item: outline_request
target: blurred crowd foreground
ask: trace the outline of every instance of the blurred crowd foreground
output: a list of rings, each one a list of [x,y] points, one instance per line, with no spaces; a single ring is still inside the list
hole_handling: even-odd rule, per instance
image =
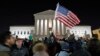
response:
[[[93,35],[93,36],[91,39],[88,35],[88,38],[87,36],[83,36],[86,38],[80,37],[79,37],[76,39],[74,35],[74,34],[69,35],[65,35],[63,38],[59,39],[58,39],[56,35],[55,36],[53,32],[52,32],[49,37],[44,37],[43,39],[39,39],[36,41],[35,42],[33,38],[32,40],[17,38],[20,36],[16,36],[12,35],[10,31],[5,31],[1,33],[0,34],[0,56],[100,56],[100,40],[99,42],[98,37],[97,35]]]

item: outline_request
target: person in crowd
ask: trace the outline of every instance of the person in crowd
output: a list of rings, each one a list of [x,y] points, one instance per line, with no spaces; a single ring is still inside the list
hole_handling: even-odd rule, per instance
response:
[[[88,45],[84,38],[83,37],[79,37],[77,41],[79,42],[82,47],[82,48],[87,49],[88,49]]]
[[[10,52],[11,54],[11,48],[15,43],[15,39],[13,35],[12,35],[10,31],[5,31],[1,33],[0,34],[0,56],[11,56]]]
[[[70,52],[74,52],[76,49],[76,42],[74,34],[70,35],[67,41],[68,41],[69,45]]]
[[[57,52],[58,53],[62,50],[61,47],[60,43],[57,42],[55,45],[55,51],[56,49],[55,54],[55,56]]]
[[[72,53],[70,56],[91,56],[91,55],[86,49],[82,48],[82,47],[79,41],[78,41],[75,43],[76,47],[75,48],[77,49],[73,52]]]
[[[52,32],[48,38],[50,40],[48,40],[50,44],[51,44],[56,42],[56,38],[53,32]]]
[[[19,38],[17,38],[16,43],[16,45],[12,47],[12,50],[11,55],[14,56],[29,56],[29,53],[28,48],[25,48],[27,47],[23,45],[23,39]]]
[[[98,36],[94,34],[93,37],[93,39],[91,39],[88,45],[88,48],[90,52],[92,55],[92,56],[96,56],[96,55],[100,56],[100,41],[98,40]]]
[[[55,54],[59,52],[61,49],[60,44],[56,42],[56,43],[51,46],[49,45],[47,45],[47,51],[50,56],[55,56]],[[52,51],[51,52],[51,50],[52,50]]]
[[[60,52],[59,52],[54,56],[69,56],[69,52],[68,54],[69,48],[69,44],[67,42],[61,41],[60,44],[61,48]]]
[[[29,49],[30,48],[29,43],[29,41],[26,37],[23,41],[23,45]]]
[[[41,42],[39,42],[35,44],[32,49],[33,51],[33,56],[49,56],[49,54],[47,52],[47,48],[45,44]]]
[[[44,43],[48,43],[48,38],[46,37],[44,37]]]

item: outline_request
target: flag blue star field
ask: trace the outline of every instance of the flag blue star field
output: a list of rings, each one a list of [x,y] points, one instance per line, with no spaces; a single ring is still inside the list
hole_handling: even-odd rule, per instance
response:
[[[56,9],[55,14],[55,18],[61,22],[67,27],[71,28],[80,23],[80,21],[78,17],[72,12],[66,8],[62,6],[58,3]]]

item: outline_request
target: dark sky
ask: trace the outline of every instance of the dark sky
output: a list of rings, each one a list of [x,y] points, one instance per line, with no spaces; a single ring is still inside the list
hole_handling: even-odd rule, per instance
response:
[[[96,28],[100,27],[100,4],[99,0],[95,1],[97,0],[91,0],[93,1],[89,0],[12,0],[14,1],[6,0],[2,0],[4,1],[0,1],[0,31],[3,30],[8,30],[9,26],[12,25],[34,25],[34,18],[33,14],[43,11],[50,9],[51,9],[55,10],[57,2],[59,2],[59,3],[67,8],[73,12],[79,17],[81,21],[80,25],[90,25],[93,27],[91,28]]]

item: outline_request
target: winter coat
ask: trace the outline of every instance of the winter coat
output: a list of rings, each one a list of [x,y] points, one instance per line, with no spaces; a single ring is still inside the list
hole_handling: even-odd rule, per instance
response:
[[[10,48],[8,46],[0,44],[0,56],[10,56]]]
[[[16,46],[12,48],[11,55],[14,56],[29,56],[29,52],[27,48],[25,47],[17,48]]]

